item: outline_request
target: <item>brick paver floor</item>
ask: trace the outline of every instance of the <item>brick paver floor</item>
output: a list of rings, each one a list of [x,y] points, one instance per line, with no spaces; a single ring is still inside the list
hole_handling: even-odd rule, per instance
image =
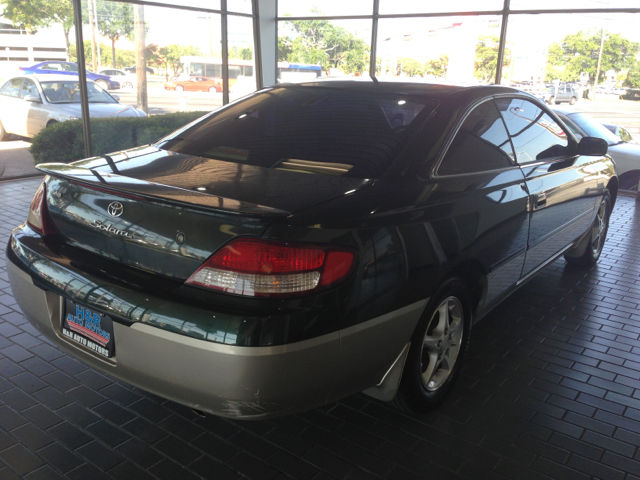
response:
[[[414,419],[362,394],[308,413],[270,421],[236,422],[212,416],[201,418],[186,408],[100,374],[59,351],[25,321],[13,299],[7,280],[4,250],[11,228],[26,219],[28,206],[39,180],[0,183],[0,376],[0,479],[20,478],[121,479],[279,479],[448,479],[494,479],[640,480],[640,264],[640,217],[634,199],[621,197],[612,216],[610,233],[600,263],[592,269],[569,268],[560,260],[549,266],[474,328],[468,362],[452,395],[438,410]]]

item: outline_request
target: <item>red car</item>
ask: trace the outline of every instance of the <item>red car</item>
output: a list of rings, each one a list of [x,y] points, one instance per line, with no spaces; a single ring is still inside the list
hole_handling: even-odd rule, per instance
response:
[[[205,77],[195,76],[185,80],[179,80],[165,83],[164,87],[166,90],[185,91],[197,91],[222,92],[222,83],[221,79],[213,79]]]

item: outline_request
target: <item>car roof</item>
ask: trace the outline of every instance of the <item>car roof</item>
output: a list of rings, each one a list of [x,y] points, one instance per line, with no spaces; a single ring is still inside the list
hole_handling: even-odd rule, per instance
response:
[[[72,64],[74,65],[76,64],[75,62],[71,62],[60,60],[48,60],[46,61],[40,62],[33,65],[34,66],[49,63]]]
[[[73,81],[79,78],[77,74],[67,74],[66,75],[60,74],[43,74],[25,75],[21,75],[13,78],[34,78],[40,82],[49,81]],[[91,80],[87,79],[87,82],[92,82]]]
[[[569,115],[577,113],[583,113],[579,111],[578,110],[560,107],[556,107],[551,108],[554,112],[566,115]]]
[[[362,77],[347,80],[343,79],[320,79],[311,81],[296,83],[282,83],[271,88],[327,87],[363,91],[382,91],[388,93],[398,93],[426,95],[436,97],[440,97],[461,92],[466,92],[479,97],[493,94],[506,93],[513,93],[522,94],[522,91],[514,88],[496,85],[475,85],[471,86],[451,85],[416,82],[409,82],[387,81],[380,79],[375,82],[368,77]]]

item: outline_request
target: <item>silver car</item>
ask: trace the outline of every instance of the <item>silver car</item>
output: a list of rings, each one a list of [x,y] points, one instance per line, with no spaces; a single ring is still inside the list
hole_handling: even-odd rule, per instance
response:
[[[112,68],[104,68],[97,71],[96,73],[107,76],[112,77],[121,84],[121,89],[133,89],[136,84],[137,80],[136,75],[126,71],[120,69]]]
[[[638,185],[640,181],[640,145],[634,144],[626,141],[618,137],[603,125],[587,114],[573,109],[555,107],[554,111],[565,123],[579,139],[586,137],[594,137],[603,139],[609,144],[608,153],[613,159],[615,163],[619,181],[619,187],[621,190],[638,191]]]
[[[580,95],[579,92],[570,86],[561,86],[555,87],[553,86],[548,88],[540,95],[538,97],[550,105],[558,104],[563,102],[567,102],[573,105],[578,101]]]
[[[67,75],[32,75],[10,78],[0,89],[0,141],[8,140],[11,134],[27,137],[34,137],[43,129],[54,123],[79,119],[82,115],[81,111],[79,81],[77,77],[71,77]],[[91,118],[119,117],[143,117],[148,116],[143,111],[118,103],[118,97],[111,95],[88,79],[87,84],[89,100],[89,109]]]

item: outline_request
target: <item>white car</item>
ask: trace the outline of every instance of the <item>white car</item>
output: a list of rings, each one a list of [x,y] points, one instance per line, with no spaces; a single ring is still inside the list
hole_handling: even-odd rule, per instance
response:
[[[121,84],[121,89],[133,89],[136,83],[136,75],[121,69],[111,68],[102,68],[95,73],[108,76],[113,78],[113,79]]]
[[[603,125],[587,114],[579,111],[561,108],[555,108],[554,111],[560,118],[572,131],[580,139],[587,136],[600,138],[604,140],[609,144],[608,153],[613,159],[615,163],[619,181],[619,188],[622,190],[638,191],[638,185],[640,181],[640,145],[630,143],[618,137]]]
[[[66,75],[32,75],[11,78],[0,87],[0,142],[9,139],[10,133],[25,137],[34,137],[43,129],[54,123],[82,118],[78,77]],[[119,98],[111,95],[91,81],[87,80],[90,118],[120,117],[147,117],[145,112],[118,102]]]

